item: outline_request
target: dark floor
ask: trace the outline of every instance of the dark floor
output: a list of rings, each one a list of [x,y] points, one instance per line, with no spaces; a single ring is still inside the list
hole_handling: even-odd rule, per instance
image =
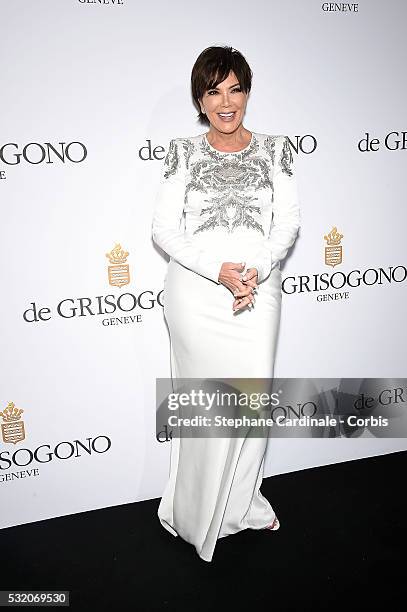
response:
[[[264,479],[261,489],[278,514],[282,526],[278,532],[247,530],[219,540],[211,563],[201,560],[191,545],[173,536],[162,527],[157,517],[158,499],[64,517],[0,530],[1,565],[0,590],[19,589],[61,589],[70,591],[70,609],[77,611],[106,610],[136,611],[163,610],[180,611],[255,610],[279,611],[328,610],[345,606],[358,610],[382,610],[385,605],[392,611],[407,610],[405,526],[407,522],[405,497],[406,451],[312,469]]]

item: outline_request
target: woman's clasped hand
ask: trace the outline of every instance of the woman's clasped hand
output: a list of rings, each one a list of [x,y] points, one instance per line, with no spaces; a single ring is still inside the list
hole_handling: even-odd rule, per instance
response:
[[[243,274],[245,267],[245,262],[236,263],[230,262],[224,262],[221,267],[218,280],[222,284],[230,290],[235,297],[232,308],[234,312],[242,309],[246,307],[253,308],[255,301],[255,291],[257,291],[257,280],[258,272],[256,268],[250,268]]]

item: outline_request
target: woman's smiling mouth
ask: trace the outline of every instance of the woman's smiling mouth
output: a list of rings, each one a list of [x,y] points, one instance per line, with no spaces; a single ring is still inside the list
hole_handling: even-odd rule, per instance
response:
[[[231,121],[234,119],[236,112],[237,111],[232,111],[234,112],[222,113],[217,113],[221,120],[226,121]]]

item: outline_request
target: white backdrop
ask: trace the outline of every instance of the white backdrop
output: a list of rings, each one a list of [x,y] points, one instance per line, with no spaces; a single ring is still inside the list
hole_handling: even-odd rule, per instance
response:
[[[407,218],[405,202],[405,38],[406,4],[400,1],[366,1],[343,6],[307,0],[208,1],[196,8],[186,0],[166,2],[51,0],[1,0],[0,44],[2,53],[0,161],[1,233],[1,367],[0,410],[3,414],[0,448],[1,527],[161,496],[169,470],[169,442],[159,443],[155,436],[155,377],[169,377],[169,342],[160,299],[167,263],[151,241],[151,218],[161,165],[170,139],[195,135],[208,130],[197,122],[189,87],[191,68],[198,54],[209,45],[232,45],[244,54],[255,74],[244,125],[254,132],[289,135],[296,154],[302,221],[299,239],[282,269],[287,289],[293,285],[289,278],[333,273],[397,268],[400,280],[406,265],[405,229]],[[275,377],[405,377],[405,313],[406,281],[337,289],[284,293],[280,335],[275,368]],[[365,438],[270,440],[265,476],[405,449],[406,440]],[[325,236],[335,226],[342,235],[342,262],[333,268],[325,263]],[[128,258],[111,265],[106,255],[119,243]],[[368,135],[373,144],[367,152],[357,146]],[[115,284],[108,265],[122,266],[113,270],[125,284]],[[349,295],[330,301],[319,300],[346,291]]]

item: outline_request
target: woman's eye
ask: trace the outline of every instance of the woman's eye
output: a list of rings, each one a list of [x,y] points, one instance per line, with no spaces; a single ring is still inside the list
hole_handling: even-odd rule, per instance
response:
[[[242,91],[240,87],[237,87],[232,90],[232,93],[236,92],[240,92]],[[210,95],[218,93],[216,90],[211,90],[207,92],[209,96]]]

